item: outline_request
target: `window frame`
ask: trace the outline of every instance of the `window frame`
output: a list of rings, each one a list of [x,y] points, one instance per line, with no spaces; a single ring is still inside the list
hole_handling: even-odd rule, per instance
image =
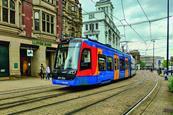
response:
[[[8,23],[11,24],[16,24],[16,4],[15,0],[2,0],[2,4],[1,9],[2,7],[1,11],[2,9],[2,15],[1,13],[2,17],[0,16],[2,18],[2,22]],[[7,5],[4,5],[4,1],[8,2],[7,3]],[[12,6],[12,3],[14,3],[14,8],[10,7]],[[3,13],[5,12],[8,14]]]
[[[125,59],[120,59],[120,71],[125,71]],[[124,63],[121,63],[122,62]]]
[[[92,54],[91,49],[87,48],[83,48],[85,49],[82,49],[80,62],[80,70],[85,70],[92,69],[92,55],[91,57]],[[88,68],[84,67],[86,68],[81,68],[82,55],[85,50],[89,51],[90,53],[90,62],[88,63],[90,63]]]
[[[40,31],[40,11],[38,10],[34,10],[34,30],[36,31]],[[36,30],[36,21],[38,21],[38,30]],[[38,13],[38,20],[36,17],[35,13]]]
[[[41,30],[42,32],[54,35],[55,33],[55,26],[54,22],[55,20],[55,16],[46,12],[42,11],[41,15],[42,15],[41,21],[42,25],[42,29]],[[43,17],[44,14],[44,19]]]
[[[106,71],[107,70],[106,59],[106,55],[100,54],[98,54],[98,67],[99,65],[98,70],[101,71]],[[105,64],[104,62],[105,68],[101,70],[100,67],[99,62],[99,58],[104,58],[105,60]]]
[[[108,71],[113,71],[114,70],[113,63],[113,58],[111,56],[107,56],[106,59],[106,66],[107,64],[106,69]],[[111,64],[111,68],[109,70],[108,65],[108,59],[109,57],[112,61]]]

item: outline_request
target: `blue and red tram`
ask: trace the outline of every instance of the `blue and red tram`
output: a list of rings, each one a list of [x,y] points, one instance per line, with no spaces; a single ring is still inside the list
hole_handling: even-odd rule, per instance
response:
[[[52,81],[53,84],[72,86],[93,85],[107,83],[116,80],[127,78],[134,75],[136,73],[133,71],[132,60],[134,61],[134,60],[131,55],[129,55],[118,50],[105,45],[93,40],[87,39],[77,38],[73,38],[71,39],[65,40],[61,42],[58,46],[56,55],[55,64]]]

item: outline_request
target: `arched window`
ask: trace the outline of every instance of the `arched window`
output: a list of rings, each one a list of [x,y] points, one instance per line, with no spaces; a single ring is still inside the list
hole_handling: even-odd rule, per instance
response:
[[[34,16],[34,20],[35,30],[38,31],[40,30],[39,26],[40,28],[39,24],[40,23],[39,20],[40,15],[39,17],[39,11],[35,11]]]
[[[2,17],[3,21],[3,22],[12,23],[10,24],[15,24],[15,4],[14,0],[2,0],[2,15],[3,19]]]

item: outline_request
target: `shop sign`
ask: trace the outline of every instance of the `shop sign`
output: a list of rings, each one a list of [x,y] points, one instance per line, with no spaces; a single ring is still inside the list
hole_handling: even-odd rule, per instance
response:
[[[28,57],[32,57],[33,55],[33,50],[27,50],[27,55]]]
[[[40,45],[44,46],[51,47],[51,43],[46,41],[37,40],[33,40],[32,43],[34,45]]]

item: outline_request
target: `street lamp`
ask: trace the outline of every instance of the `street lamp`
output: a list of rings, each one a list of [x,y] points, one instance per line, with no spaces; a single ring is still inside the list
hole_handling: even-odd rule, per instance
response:
[[[168,77],[169,64],[168,66],[169,60],[169,0],[167,0],[167,75]],[[167,79],[166,77],[165,79]]]
[[[154,42],[153,43],[153,71],[154,69],[154,52],[155,44],[155,40],[154,39],[150,41]]]

